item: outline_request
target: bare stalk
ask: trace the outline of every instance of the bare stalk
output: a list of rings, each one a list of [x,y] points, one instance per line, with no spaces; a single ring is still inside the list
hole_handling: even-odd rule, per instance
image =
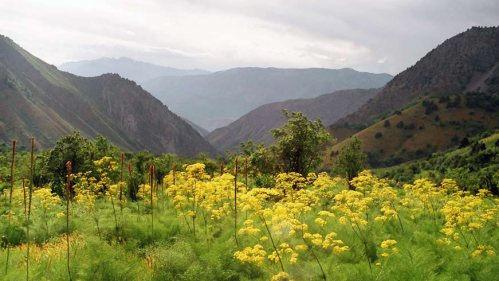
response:
[[[121,214],[122,216],[123,208],[122,200],[123,188],[123,172],[124,158],[124,154],[125,153],[121,152],[121,164],[120,181],[120,192],[119,196],[120,204]]]
[[[26,280],[29,281],[29,256],[30,242],[29,238],[30,224],[31,202],[32,196],[33,178],[34,160],[34,154],[35,138],[31,138],[31,156],[30,171],[30,175],[29,196],[28,204],[27,225],[27,265],[26,276]]]
[[[234,189],[235,194],[234,201],[234,209],[235,213],[234,222],[234,232],[236,244],[238,244],[237,235],[237,182],[238,164],[238,157],[236,157],[235,162],[235,170]]]
[[[154,182],[154,165],[151,165],[150,168],[150,174],[149,178],[150,182],[150,186],[151,198],[150,196],[151,204],[151,232],[153,241],[154,243],[154,224],[153,205],[153,198],[154,190],[153,192]]]
[[[16,145],[17,141],[13,139],[12,144],[12,153],[11,166],[11,170],[10,189],[10,193],[9,202],[10,204],[12,203],[12,199],[14,180],[14,171],[15,159]]]
[[[247,189],[248,187],[248,159],[246,156],[245,161],[245,183]]]
[[[15,158],[16,140],[13,140],[12,143],[13,144],[12,151],[11,170],[10,189],[9,210],[9,215],[8,213],[9,218],[8,223],[10,228],[11,217],[12,209],[12,199],[14,180],[14,172]],[[10,238],[11,237],[7,236],[7,256],[5,272],[7,274],[8,270],[10,251]]]
[[[25,179],[26,178],[22,177],[22,183],[23,193],[24,209],[24,214],[26,217],[27,211],[26,193],[25,180]]]
[[[68,272],[69,280],[72,281],[72,279],[70,269],[70,249],[69,228],[69,210],[70,192],[70,188],[71,174],[72,170],[71,163],[69,160],[66,164],[67,172],[66,194],[66,230],[67,250],[67,268]]]

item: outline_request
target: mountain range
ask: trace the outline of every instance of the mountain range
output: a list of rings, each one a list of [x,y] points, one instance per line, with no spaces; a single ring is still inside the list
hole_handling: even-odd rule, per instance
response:
[[[189,125],[158,100],[135,83],[116,74],[106,74],[93,78],[82,77],[60,71],[55,67],[46,63],[32,55],[8,38],[0,35],[0,141],[9,142],[15,138],[21,145],[28,146],[32,136],[36,137],[39,148],[50,148],[63,135],[70,134],[74,131],[80,131],[85,137],[94,138],[100,133],[113,143],[127,150],[136,151],[146,149],[154,153],[174,153],[185,156],[194,156],[201,152],[207,152],[214,157],[218,152]]]
[[[309,99],[296,99],[280,102],[276,102],[263,105],[251,111],[232,123],[225,127],[217,129],[205,136],[210,143],[222,151],[229,150],[238,145],[251,139],[257,143],[263,142],[267,145],[273,142],[273,138],[269,131],[274,128],[278,128],[287,121],[283,115],[282,108],[291,111],[299,111],[305,114],[311,119],[315,120],[319,117],[325,125],[330,124],[356,110],[380,91],[379,89],[355,89],[353,90],[344,90],[322,95],[318,97]]]
[[[126,57],[122,57],[117,59],[113,58],[101,58],[93,60],[89,60],[73,62],[68,62],[58,66],[58,69],[64,71],[80,76],[87,77],[94,77],[109,73],[114,73],[118,74],[122,77],[132,80],[139,84],[158,77],[167,76],[183,76],[208,74],[211,72],[199,69],[193,69],[187,70],[172,68],[134,60]]]
[[[300,98],[314,98],[320,95],[340,90],[361,88],[365,89],[382,87],[393,78],[388,74],[375,74],[356,71],[348,68],[335,70],[314,68],[308,69],[288,69],[247,67],[226,70],[204,75],[160,77],[141,84],[145,89],[162,101],[174,112],[210,131],[227,125],[259,106],[268,103]]]

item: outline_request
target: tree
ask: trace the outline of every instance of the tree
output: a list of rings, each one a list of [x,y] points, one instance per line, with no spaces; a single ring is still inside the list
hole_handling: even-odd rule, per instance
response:
[[[337,168],[340,173],[346,175],[349,183],[349,189],[353,190],[355,186],[352,186],[350,182],[353,178],[357,177],[359,173],[363,170],[366,162],[366,156],[361,148],[362,142],[355,136],[354,139],[348,146],[343,147],[340,151],[339,156],[337,162]]]
[[[299,112],[289,112],[283,109],[284,116],[288,119],[288,122],[278,129],[272,129],[271,132],[273,135],[275,142],[269,149],[276,158],[279,166],[286,172],[296,172],[306,176],[311,171],[318,167],[322,160],[325,150],[324,149],[330,140],[330,136],[325,129],[321,120],[313,121],[309,120],[306,115]]]

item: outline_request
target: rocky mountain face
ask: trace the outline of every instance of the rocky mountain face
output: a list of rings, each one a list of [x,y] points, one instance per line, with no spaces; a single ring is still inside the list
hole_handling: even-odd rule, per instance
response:
[[[225,127],[217,129],[204,137],[212,144],[221,150],[231,149],[236,146],[251,139],[257,142],[263,142],[268,145],[273,142],[273,138],[269,131],[274,128],[278,128],[287,121],[282,112],[282,108],[291,111],[299,111],[305,114],[311,119],[315,120],[319,117],[325,125],[330,124],[356,110],[379,92],[379,89],[357,89],[353,90],[344,90],[322,95],[316,98],[308,99],[297,99],[278,102],[263,105],[253,110],[229,125]]]
[[[389,111],[408,103],[417,97],[445,93],[457,93],[467,90],[476,90],[487,91],[485,80],[493,78],[499,66],[499,27],[490,27],[484,28],[474,27],[447,40],[428,53],[413,66],[394,77],[378,95],[368,102],[357,111],[338,121],[338,123],[359,123],[369,121]]]
[[[383,87],[393,76],[386,74],[375,74],[356,71],[352,69],[288,69],[266,68],[236,68],[205,75],[174,77],[163,77],[144,83],[143,87],[169,106],[172,111],[210,131],[227,125],[254,109],[264,104],[298,98],[315,98],[322,94],[340,90],[361,88],[366,89]]]
[[[97,77],[87,78],[59,71],[56,67],[49,65],[30,54],[8,38],[0,36],[0,141],[8,142],[16,138],[21,145],[28,146],[31,136],[36,137],[40,148],[51,147],[63,135],[70,134],[74,131],[79,131],[86,137],[93,138],[100,134],[106,137],[113,143],[126,149],[135,151],[146,149],[154,153],[174,153],[186,156],[193,156],[200,152],[207,152],[214,156],[218,152],[190,126],[159,101],[132,81],[122,78],[115,74],[108,74]]]
[[[188,70],[172,68],[134,60],[126,57],[122,57],[117,59],[113,58],[102,58],[98,59],[65,63],[59,66],[58,69],[64,71],[80,76],[87,77],[94,77],[109,73],[113,73],[118,74],[122,77],[132,80],[139,84],[143,83],[152,79],[164,76],[183,76],[208,74],[211,72],[199,69],[190,69]]]

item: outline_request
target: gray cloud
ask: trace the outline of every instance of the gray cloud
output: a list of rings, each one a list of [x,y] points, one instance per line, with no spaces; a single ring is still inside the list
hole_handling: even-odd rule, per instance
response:
[[[473,26],[490,26],[499,24],[499,1],[495,0],[343,0],[328,1],[276,0],[234,0],[230,1],[214,0],[148,0],[98,0],[76,1],[52,0],[0,0],[0,33],[7,35],[34,54],[53,64],[76,60],[125,56],[154,63],[181,68],[204,68],[210,70],[218,70],[241,66],[310,67],[324,67],[333,68],[350,67],[363,71],[397,73],[405,69],[446,39]]]

